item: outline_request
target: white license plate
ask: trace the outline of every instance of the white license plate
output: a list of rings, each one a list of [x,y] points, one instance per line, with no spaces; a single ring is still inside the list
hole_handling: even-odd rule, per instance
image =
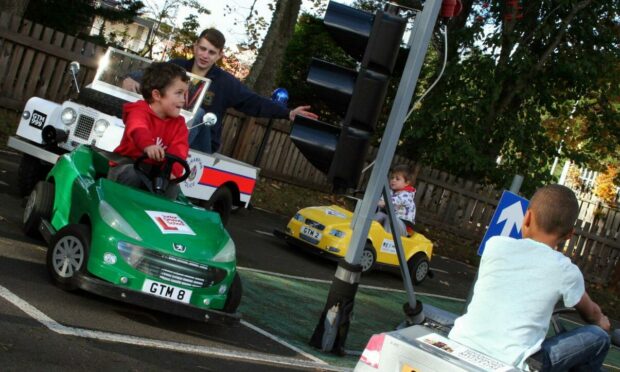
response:
[[[322,234],[315,230],[306,226],[302,226],[301,230],[301,234],[302,234],[317,240],[320,240],[322,236]]]
[[[147,279],[146,278],[143,284],[142,291],[153,295],[171,300],[185,303],[189,303],[190,299],[191,299],[192,291],[167,284],[157,282]]]

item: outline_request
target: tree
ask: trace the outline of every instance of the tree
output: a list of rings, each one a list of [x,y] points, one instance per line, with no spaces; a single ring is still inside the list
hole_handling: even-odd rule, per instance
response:
[[[209,10],[201,5],[198,0],[166,0],[160,5],[149,1],[147,8],[147,12],[155,19],[155,24],[148,40],[140,55],[152,58],[153,48],[155,44],[159,41],[158,35],[163,34],[167,35],[172,42],[176,34],[173,27],[168,25],[176,23],[176,16],[178,11],[181,6],[190,8],[195,11],[194,18],[191,14],[184,22],[188,22],[188,27],[193,27],[194,33],[197,28],[197,15],[204,14],[210,14]]]
[[[258,94],[265,95],[269,95],[273,89],[276,76],[287,45],[293,34],[301,4],[301,0],[277,0],[273,12],[273,16],[269,28],[260,48],[258,55],[245,82],[249,87],[254,89]]]
[[[618,187],[614,183],[615,179],[620,175],[619,169],[617,165],[608,165],[606,171],[598,175],[596,181],[596,186],[594,191],[596,195],[602,199],[607,205],[612,206],[616,206],[616,202],[618,195]]]
[[[526,175],[525,192],[550,179],[548,174],[552,157],[556,155],[557,141],[552,137],[561,135],[568,128],[565,138],[578,137],[578,141],[570,141],[564,148],[564,155],[579,164],[599,168],[601,159],[612,157],[618,160],[620,135],[620,117],[613,101],[620,95],[619,52],[618,44],[620,1],[566,0],[520,2],[516,0],[476,3],[472,0],[463,0],[463,12],[448,24],[450,38],[447,67],[443,79],[425,100],[405,129],[403,147],[410,156],[455,174],[506,187],[515,173]],[[546,126],[547,118],[558,122],[555,133]],[[502,161],[498,166],[496,161],[501,154]]]
[[[70,1],[62,0],[29,0],[27,8],[24,17],[32,21],[46,26],[70,35],[78,36],[84,39],[90,39],[90,29],[93,23],[94,17],[99,16],[112,22],[130,23],[135,17],[140,15],[141,10],[144,6],[143,1],[127,0],[114,1],[112,6],[96,6],[94,2],[89,0],[74,0]]]
[[[168,53],[171,58],[189,58],[193,53],[193,46],[198,37],[199,24],[197,15],[191,13],[184,21],[181,28],[176,30],[170,37],[172,42],[169,53]]]
[[[290,97],[289,106],[293,107],[306,103],[311,103],[314,111],[326,122],[336,122],[340,117],[332,112],[324,101],[325,97],[321,97],[305,82],[312,57],[322,59],[332,63],[355,69],[356,62],[343,51],[332,39],[324,28],[322,18],[307,13],[303,13],[296,24],[294,33],[285,51],[283,61],[276,81],[278,85],[287,89]]]

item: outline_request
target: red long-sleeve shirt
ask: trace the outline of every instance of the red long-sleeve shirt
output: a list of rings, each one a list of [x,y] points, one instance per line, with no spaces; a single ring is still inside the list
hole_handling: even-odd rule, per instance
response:
[[[144,154],[144,150],[147,146],[158,144],[162,146],[166,152],[177,156],[186,160],[189,151],[188,132],[184,117],[180,116],[173,118],[163,119],[159,118],[146,101],[141,100],[133,103],[126,103],[123,107],[123,120],[125,124],[125,129],[120,145],[113,151],[119,154],[136,159]],[[179,164],[174,164],[172,172],[175,177],[181,176],[183,172],[183,167]]]

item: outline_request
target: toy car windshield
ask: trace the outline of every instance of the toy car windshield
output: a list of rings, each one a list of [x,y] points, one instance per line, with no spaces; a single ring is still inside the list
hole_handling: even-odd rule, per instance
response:
[[[109,48],[100,61],[96,74],[93,81],[89,87],[94,90],[116,97],[129,102],[133,102],[142,99],[142,95],[122,88],[122,84],[124,79],[129,76],[137,76],[139,80],[144,70],[152,61],[129,53],[112,48]],[[190,78],[188,95],[186,98],[186,105],[181,113],[187,122],[193,117],[200,106],[209,87],[210,80],[188,72],[187,74]]]

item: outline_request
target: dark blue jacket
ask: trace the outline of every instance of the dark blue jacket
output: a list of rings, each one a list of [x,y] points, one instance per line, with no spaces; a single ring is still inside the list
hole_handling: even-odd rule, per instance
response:
[[[289,118],[289,109],[257,94],[252,91],[243,84],[234,76],[214,64],[207,73],[206,78],[210,79],[211,83],[203,101],[202,107],[207,113],[211,112],[217,116],[217,123],[211,129],[212,152],[219,149],[222,130],[222,120],[228,108],[233,108],[247,115],[256,117],[279,118]],[[182,67],[191,72],[194,63],[194,59],[174,59],[169,61]]]

